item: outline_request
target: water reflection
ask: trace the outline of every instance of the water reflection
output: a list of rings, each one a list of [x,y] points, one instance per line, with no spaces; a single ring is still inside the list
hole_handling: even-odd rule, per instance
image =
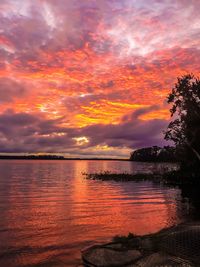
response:
[[[104,161],[0,161],[0,210],[1,214],[0,225],[0,266],[7,266],[12,267],[23,266],[75,266],[79,261],[81,248],[94,242],[107,240],[116,234],[126,234],[130,232],[138,234],[144,234],[157,231],[163,228],[182,221],[186,219],[188,211],[184,206],[180,189],[162,187],[149,182],[136,183],[132,182],[125,183],[90,181],[83,179],[81,173],[109,170],[119,172],[123,171],[132,172],[157,171],[167,167],[166,165],[146,164],[139,164],[128,162]]]

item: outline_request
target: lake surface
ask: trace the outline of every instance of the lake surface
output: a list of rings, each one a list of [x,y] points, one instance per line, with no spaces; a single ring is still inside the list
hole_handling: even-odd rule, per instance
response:
[[[155,232],[161,229],[187,220],[190,214],[190,209],[187,198],[183,198],[180,189],[170,188],[148,182],[125,182],[119,183],[111,181],[92,181],[84,179],[82,172],[110,171],[115,172],[145,172],[162,170],[168,168],[174,168],[174,165],[142,163],[119,161],[78,161],[16,160],[0,160],[0,267],[43,266],[78,266],[80,262],[80,249],[97,242],[107,241],[116,234],[120,235],[132,232],[136,234],[145,234]]]

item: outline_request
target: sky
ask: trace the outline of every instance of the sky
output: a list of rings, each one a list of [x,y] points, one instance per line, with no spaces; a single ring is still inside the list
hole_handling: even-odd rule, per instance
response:
[[[131,151],[143,147],[155,145],[163,146],[167,144],[164,140],[163,132],[167,127],[170,119],[169,106],[166,99],[178,76],[188,73],[199,74],[200,66],[200,0],[194,0],[53,0],[0,0],[0,153],[62,153],[70,157],[105,157],[128,158]]]

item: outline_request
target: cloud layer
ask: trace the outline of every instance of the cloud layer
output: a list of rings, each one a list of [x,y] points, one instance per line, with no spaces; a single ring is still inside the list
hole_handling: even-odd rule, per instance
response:
[[[166,127],[169,120],[169,108],[165,102],[166,97],[178,76],[191,72],[199,75],[200,49],[200,19],[198,13],[200,6],[199,1],[168,0],[164,1],[154,0],[123,0],[82,1],[78,0],[37,0],[33,1],[27,0],[18,1],[12,0],[2,0],[0,4],[0,146],[0,152],[63,152],[69,155],[88,155],[126,157],[132,149],[149,145],[164,145],[162,132]]]

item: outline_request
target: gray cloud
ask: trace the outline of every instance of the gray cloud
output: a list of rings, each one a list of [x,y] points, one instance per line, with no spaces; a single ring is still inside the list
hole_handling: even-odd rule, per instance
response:
[[[60,127],[61,119],[57,120],[47,120],[38,114],[32,115],[24,113],[15,113],[9,110],[0,115],[0,152],[41,152],[39,151],[48,152],[63,152],[67,153],[73,149],[77,150],[77,145],[74,138],[76,137],[85,136],[91,141],[80,148],[80,155],[82,150],[87,149],[88,153],[92,147],[104,145],[119,149],[125,147],[133,149],[149,145],[161,145],[165,144],[161,131],[161,129],[165,129],[168,122],[164,120],[156,120],[144,121],[137,119],[135,114],[127,120],[117,125],[99,125],[89,126],[77,129],[73,128]],[[144,111],[140,110],[142,114]]]

